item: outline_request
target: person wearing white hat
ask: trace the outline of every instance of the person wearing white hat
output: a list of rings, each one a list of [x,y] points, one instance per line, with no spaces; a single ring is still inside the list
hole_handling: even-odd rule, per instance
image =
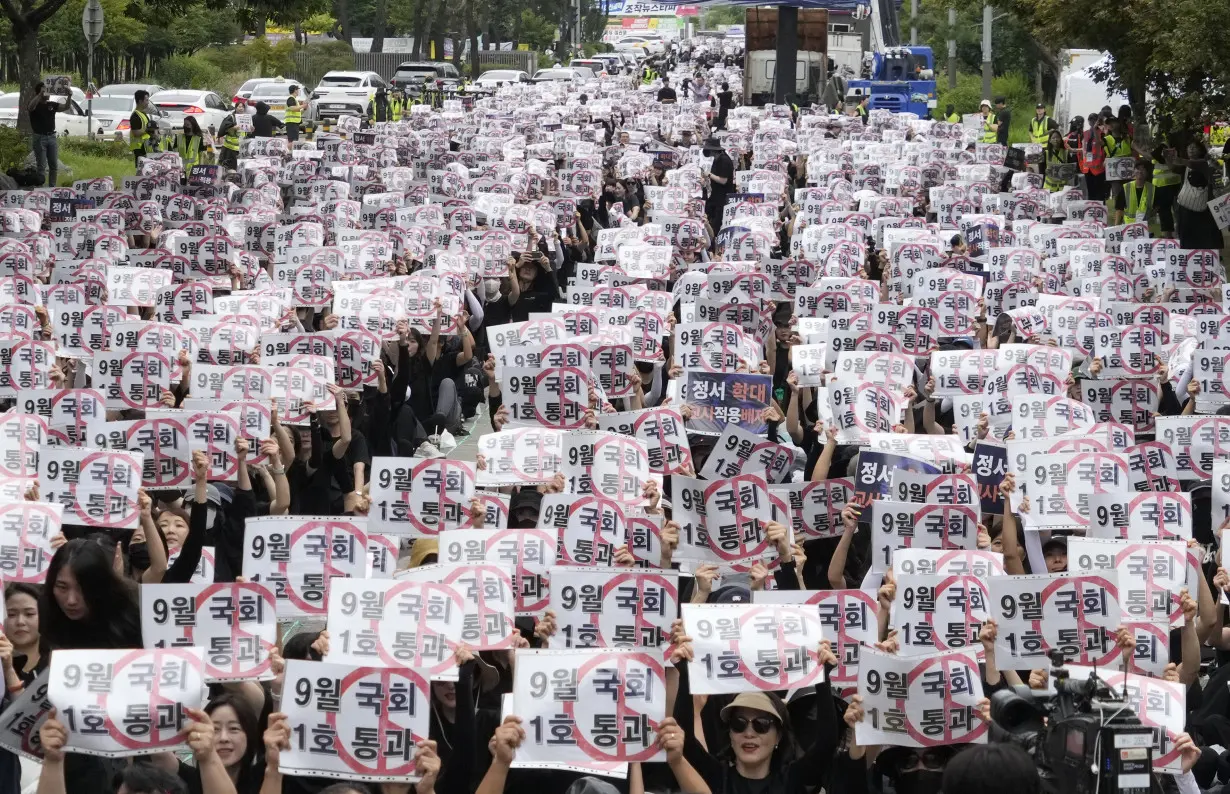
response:
[[[992,112],[992,105],[990,100],[983,99],[980,104],[980,111],[983,116],[983,121],[982,132],[979,142],[984,143],[996,143],[998,127],[994,114]]]

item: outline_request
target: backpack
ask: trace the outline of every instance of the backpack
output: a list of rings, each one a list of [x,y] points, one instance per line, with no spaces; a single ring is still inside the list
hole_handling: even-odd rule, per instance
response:
[[[478,406],[483,400],[488,385],[488,379],[479,358],[475,356],[461,371],[456,381],[458,396],[461,403],[463,416],[467,418],[474,416]]]

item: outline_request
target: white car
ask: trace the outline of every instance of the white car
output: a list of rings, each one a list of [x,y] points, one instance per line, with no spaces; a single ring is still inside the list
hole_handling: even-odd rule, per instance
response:
[[[134,96],[122,95],[94,97],[92,105],[92,126],[99,137],[111,138],[118,132],[125,141],[130,138],[130,119],[136,105]],[[172,128],[168,119],[160,113],[152,115],[156,122],[162,135],[168,136],[172,134]],[[81,104],[83,112],[91,109],[85,104]]]
[[[518,70],[490,70],[485,72],[475,81],[475,85],[484,89],[495,89],[503,85],[530,82],[530,77],[526,72]]]
[[[135,93],[139,90],[145,90],[151,95],[165,90],[161,85],[153,84],[114,84],[101,87],[97,95],[104,96],[121,96],[126,95],[131,98],[135,97]]]
[[[230,109],[219,94],[211,91],[189,90],[165,90],[152,95],[149,102],[164,113],[174,129],[182,129],[186,118],[191,115],[197,122],[203,131],[207,131],[210,127],[219,128],[223,119],[230,113]]]
[[[354,71],[331,71],[326,73],[311,95],[313,117],[318,119],[337,118],[343,115],[358,115],[362,117],[368,117],[376,93],[379,88],[387,88],[385,81],[376,72]]]
[[[607,73],[607,65],[604,61],[596,59],[574,59],[569,62],[569,67],[574,68],[581,68],[588,69],[590,73],[596,76]]]
[[[58,136],[86,136],[88,132],[87,124],[84,112],[77,103],[66,97],[52,95],[50,99],[61,105],[62,109],[56,113],[56,130]],[[13,127],[17,125],[20,95],[16,93],[0,96],[0,126]]]
[[[628,36],[619,40],[614,46],[616,52],[627,52],[640,55],[651,56],[663,55],[665,51],[665,44],[659,39],[640,36]]]
[[[583,81],[581,74],[577,69],[566,67],[561,67],[557,68],[539,69],[535,74],[532,81],[536,83],[551,82],[566,82],[579,87]]]
[[[278,81],[269,81],[258,84],[249,94],[247,98],[250,104],[263,102],[270,107],[270,115],[281,120],[285,120],[286,104],[292,88],[298,87],[300,91],[300,102],[301,110],[306,110],[307,101],[305,88],[298,82],[291,80],[282,80]]]

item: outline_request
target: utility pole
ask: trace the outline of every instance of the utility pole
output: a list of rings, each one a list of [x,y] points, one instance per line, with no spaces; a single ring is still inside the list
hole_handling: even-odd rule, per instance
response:
[[[994,12],[993,6],[983,5],[982,39],[982,98],[991,99],[992,69],[992,27]]]
[[[949,90],[954,90],[957,84],[956,71],[956,41],[955,37],[956,19],[956,8],[950,6],[948,9],[948,61],[947,65],[948,81]]]
[[[104,15],[100,0],[89,0],[83,10],[82,22],[84,35],[87,42],[87,134],[90,139],[95,139],[92,112],[92,103],[95,90],[93,83],[93,59],[95,46],[101,38],[104,27]]]
[[[917,14],[918,16],[918,0],[910,0],[910,45],[917,45],[918,41]]]

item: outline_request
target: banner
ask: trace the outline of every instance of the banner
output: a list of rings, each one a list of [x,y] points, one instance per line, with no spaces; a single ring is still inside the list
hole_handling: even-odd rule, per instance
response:
[[[374,457],[370,485],[371,506],[368,516],[368,526],[373,531],[399,536],[416,537],[433,537],[443,530],[463,528],[471,526],[470,501],[475,492],[476,476],[475,464],[445,459],[424,459],[397,457]]]
[[[204,653],[206,679],[209,683],[255,679],[270,680],[274,677],[269,654],[277,645],[278,637],[275,598],[272,591],[261,584],[246,582],[242,583],[170,584],[148,584],[140,587],[143,643],[149,648],[199,647]]]
[[[419,671],[403,667],[361,667],[293,659],[287,662],[281,710],[286,714],[290,729],[290,748],[280,751],[279,767],[283,774],[375,782],[386,781],[402,783],[418,781],[414,761],[417,743],[428,739],[430,716],[430,690],[428,681]]]
[[[767,425],[762,416],[763,411],[770,406],[773,388],[771,376],[721,372],[702,372],[693,370],[686,372],[680,399],[690,407],[693,416],[687,422],[688,430],[699,434],[719,435],[727,424],[733,423],[755,436],[767,433]]]
[[[520,762],[646,762],[663,760],[665,754],[656,747],[656,729],[666,715],[666,688],[663,664],[654,652],[625,649],[591,649],[587,650],[521,650],[517,651],[513,692],[516,714],[521,717],[526,736],[516,753]]]
[[[799,688],[823,682],[825,673],[819,658],[819,645],[824,637],[818,611],[806,605],[755,604],[683,604],[682,611],[685,632],[693,641],[694,658],[689,663],[691,692],[695,695],[725,694],[759,690],[770,691]]]
[[[1123,492],[1130,482],[1127,457],[1123,454],[1092,451],[1063,451],[1044,453],[1029,444],[1054,445],[1055,439],[1036,442],[1008,442],[1007,447],[1010,465],[1015,473],[1018,493],[1013,500],[1013,508],[1017,510],[1022,493],[1030,497],[1030,512],[1021,514],[1027,529],[1083,528],[1090,523],[1090,500],[1097,494]]]
[[[49,679],[49,699],[57,710],[57,718],[66,728],[69,738],[64,748],[70,752],[114,758],[150,754],[186,747],[184,730],[192,721],[185,709],[203,707],[205,691],[205,665],[201,648],[179,648],[162,650],[58,650],[52,655]]]
[[[575,648],[637,647],[656,648],[669,642],[671,623],[678,614],[678,573],[673,571],[641,571],[569,566],[557,566],[550,569],[551,592],[550,607],[555,613],[558,630],[550,639],[550,648]]]
[[[336,577],[365,577],[367,569],[367,539],[364,520],[350,517],[250,517],[246,520],[242,574],[247,581],[266,584],[276,594],[278,619],[325,616],[330,583]]]
[[[864,648],[858,672],[858,692],[863,698],[864,719],[855,725],[855,738],[860,746],[883,745],[924,748],[936,746],[986,742],[989,726],[976,715],[977,705],[983,696],[980,670],[976,652],[972,650],[942,652],[910,657],[885,654],[872,648]]]

